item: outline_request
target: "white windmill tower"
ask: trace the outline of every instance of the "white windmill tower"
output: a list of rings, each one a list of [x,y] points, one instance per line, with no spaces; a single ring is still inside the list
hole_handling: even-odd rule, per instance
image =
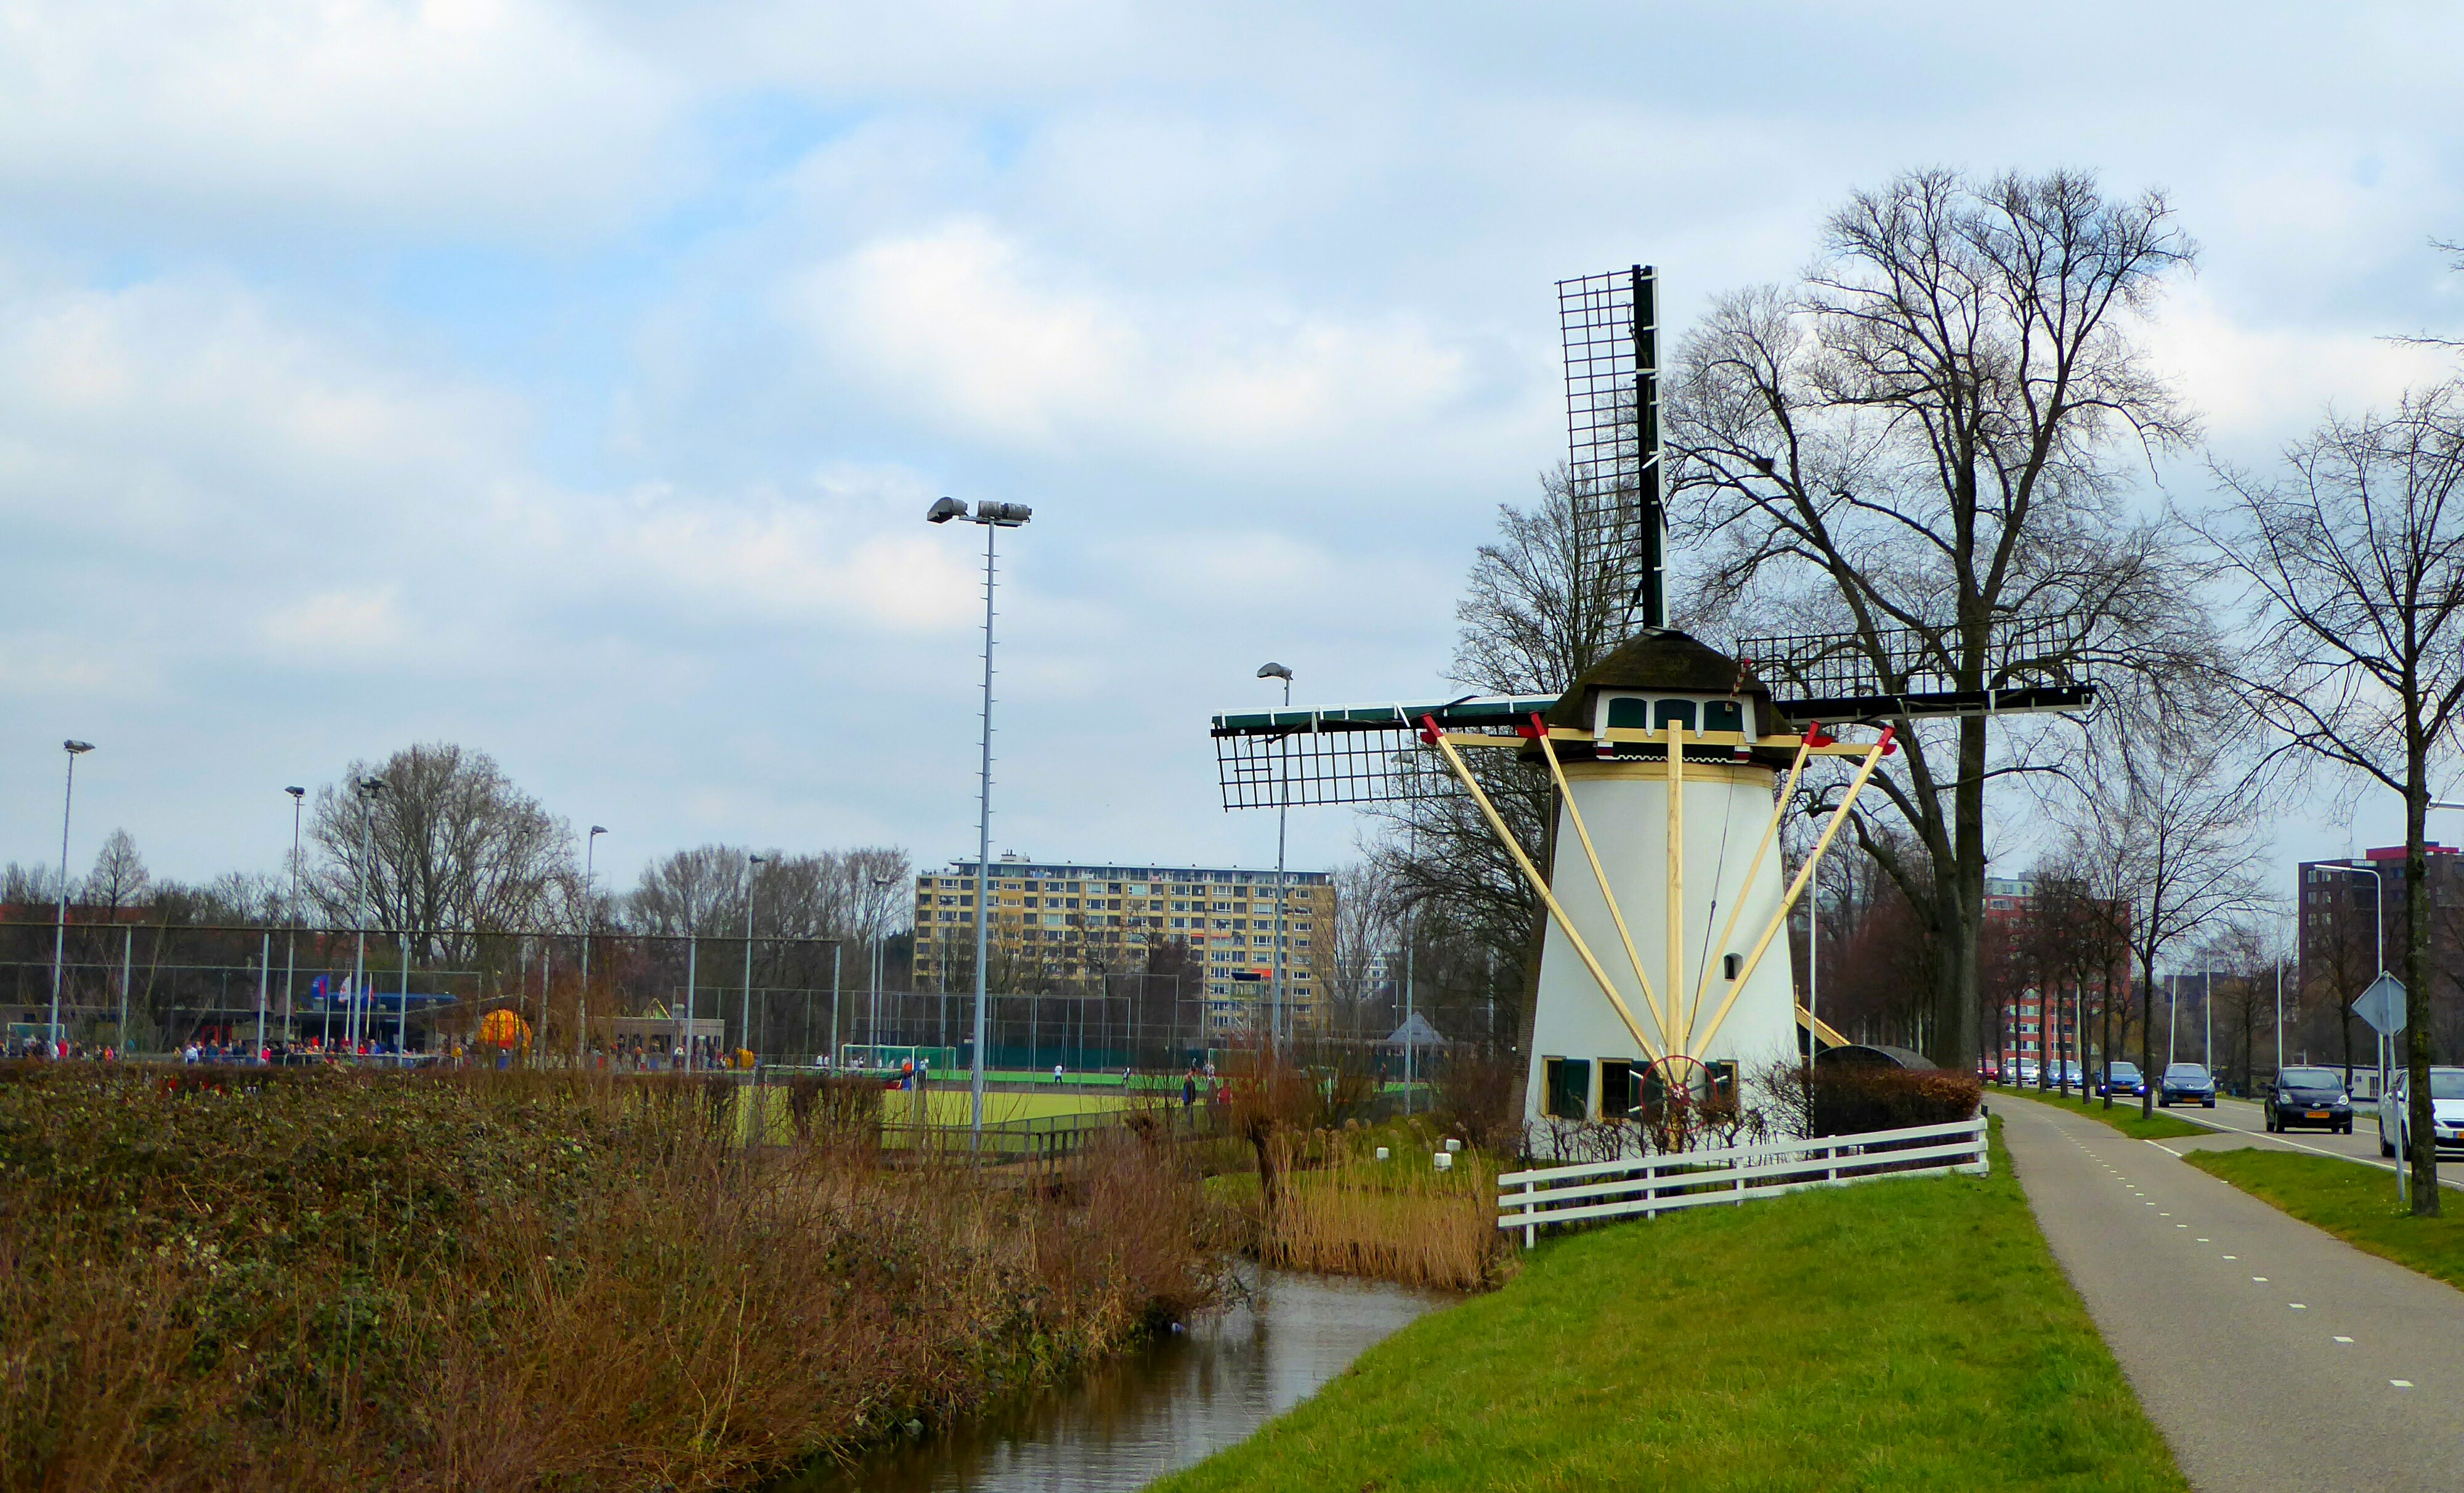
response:
[[[2006,685],[1974,698],[1942,690],[1924,660],[1838,636],[1778,637],[1753,644],[1761,665],[1729,657],[1666,626],[1655,275],[1640,267],[1560,283],[1577,532],[1583,568],[1624,598],[1628,637],[1559,695],[1221,714],[1214,723],[1225,808],[1365,803],[1441,791],[1468,794],[1529,880],[1548,918],[1533,1001],[1525,1108],[1530,1122],[1657,1120],[1734,1092],[1741,1073],[1838,1040],[1797,1002],[1785,926],[1860,791],[1893,747],[1894,723],[1939,715],[2080,708],[2093,689],[2013,650],[1999,673]],[[1551,780],[1552,861],[1543,874],[1505,822],[1471,758],[1501,749]],[[1827,755],[1856,759],[1810,852],[1785,879],[1777,833],[1810,760]],[[1819,723],[1875,724],[1878,735],[1854,745],[1827,735]]]

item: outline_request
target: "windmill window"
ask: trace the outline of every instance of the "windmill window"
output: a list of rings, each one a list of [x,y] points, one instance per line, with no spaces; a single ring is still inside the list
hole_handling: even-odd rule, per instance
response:
[[[1735,700],[1705,701],[1703,705],[1703,727],[1705,731],[1743,732],[1745,728],[1743,702]]]
[[[1637,1106],[1636,1080],[1632,1064],[1626,1061],[1603,1059],[1601,1063],[1601,1117],[1605,1120],[1622,1119],[1630,1115]]]
[[[1653,702],[1653,725],[1655,729],[1663,729],[1673,723],[1689,732],[1696,728],[1696,715],[1694,702],[1683,700],[1661,700]]]
[[[1732,983],[1738,979],[1742,971],[1743,960],[1742,955],[1733,952],[1723,955],[1723,973],[1726,980]]]
[[[1583,1059],[1552,1058],[1545,1061],[1546,1105],[1548,1115],[1552,1118],[1580,1121],[1587,1118],[1589,1105],[1590,1061]]]

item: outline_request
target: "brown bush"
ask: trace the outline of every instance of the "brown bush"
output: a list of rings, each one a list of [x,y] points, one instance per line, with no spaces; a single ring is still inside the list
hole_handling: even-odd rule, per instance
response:
[[[1907,1070],[1884,1066],[1833,1066],[1816,1064],[1814,1089],[1814,1129],[1819,1135],[1852,1134],[1966,1120],[1975,1117],[1982,1095],[1981,1081],[1972,1074],[1946,1069]]]
[[[941,1423],[1002,1389],[1059,1372],[1204,1301],[1212,1286],[1199,1186],[1170,1148],[1129,1143],[1096,1151],[1064,1191],[1015,1189],[959,1166],[887,1171],[819,1146],[745,1149],[701,1082],[517,1073],[420,1077],[319,1074],[206,1087],[117,1069],[64,1065],[0,1073],[0,1488],[720,1488],[876,1437],[911,1417]]]
[[[1529,1067],[1518,1055],[1509,1051],[1460,1046],[1447,1050],[1436,1064],[1432,1083],[1439,1111],[1466,1145],[1488,1153],[1510,1149],[1522,1132],[1524,1089]]]

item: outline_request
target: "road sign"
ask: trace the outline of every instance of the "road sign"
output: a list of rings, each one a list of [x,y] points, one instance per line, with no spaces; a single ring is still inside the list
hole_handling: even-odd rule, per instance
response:
[[[2403,1030],[2407,1024],[2405,986],[2391,974],[2382,971],[2374,982],[2353,1002],[2352,1013],[2383,1036],[2389,1036]]]

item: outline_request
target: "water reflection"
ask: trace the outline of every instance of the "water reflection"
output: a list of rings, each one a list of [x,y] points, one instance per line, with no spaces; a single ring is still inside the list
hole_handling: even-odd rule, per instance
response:
[[[818,1473],[779,1485],[774,1493],[1112,1493],[1133,1489],[1250,1435],[1265,1420],[1300,1402],[1374,1344],[1453,1297],[1377,1283],[1268,1272],[1248,1304],[1111,1364],[1072,1385],[967,1432],[877,1454],[853,1469]]]

